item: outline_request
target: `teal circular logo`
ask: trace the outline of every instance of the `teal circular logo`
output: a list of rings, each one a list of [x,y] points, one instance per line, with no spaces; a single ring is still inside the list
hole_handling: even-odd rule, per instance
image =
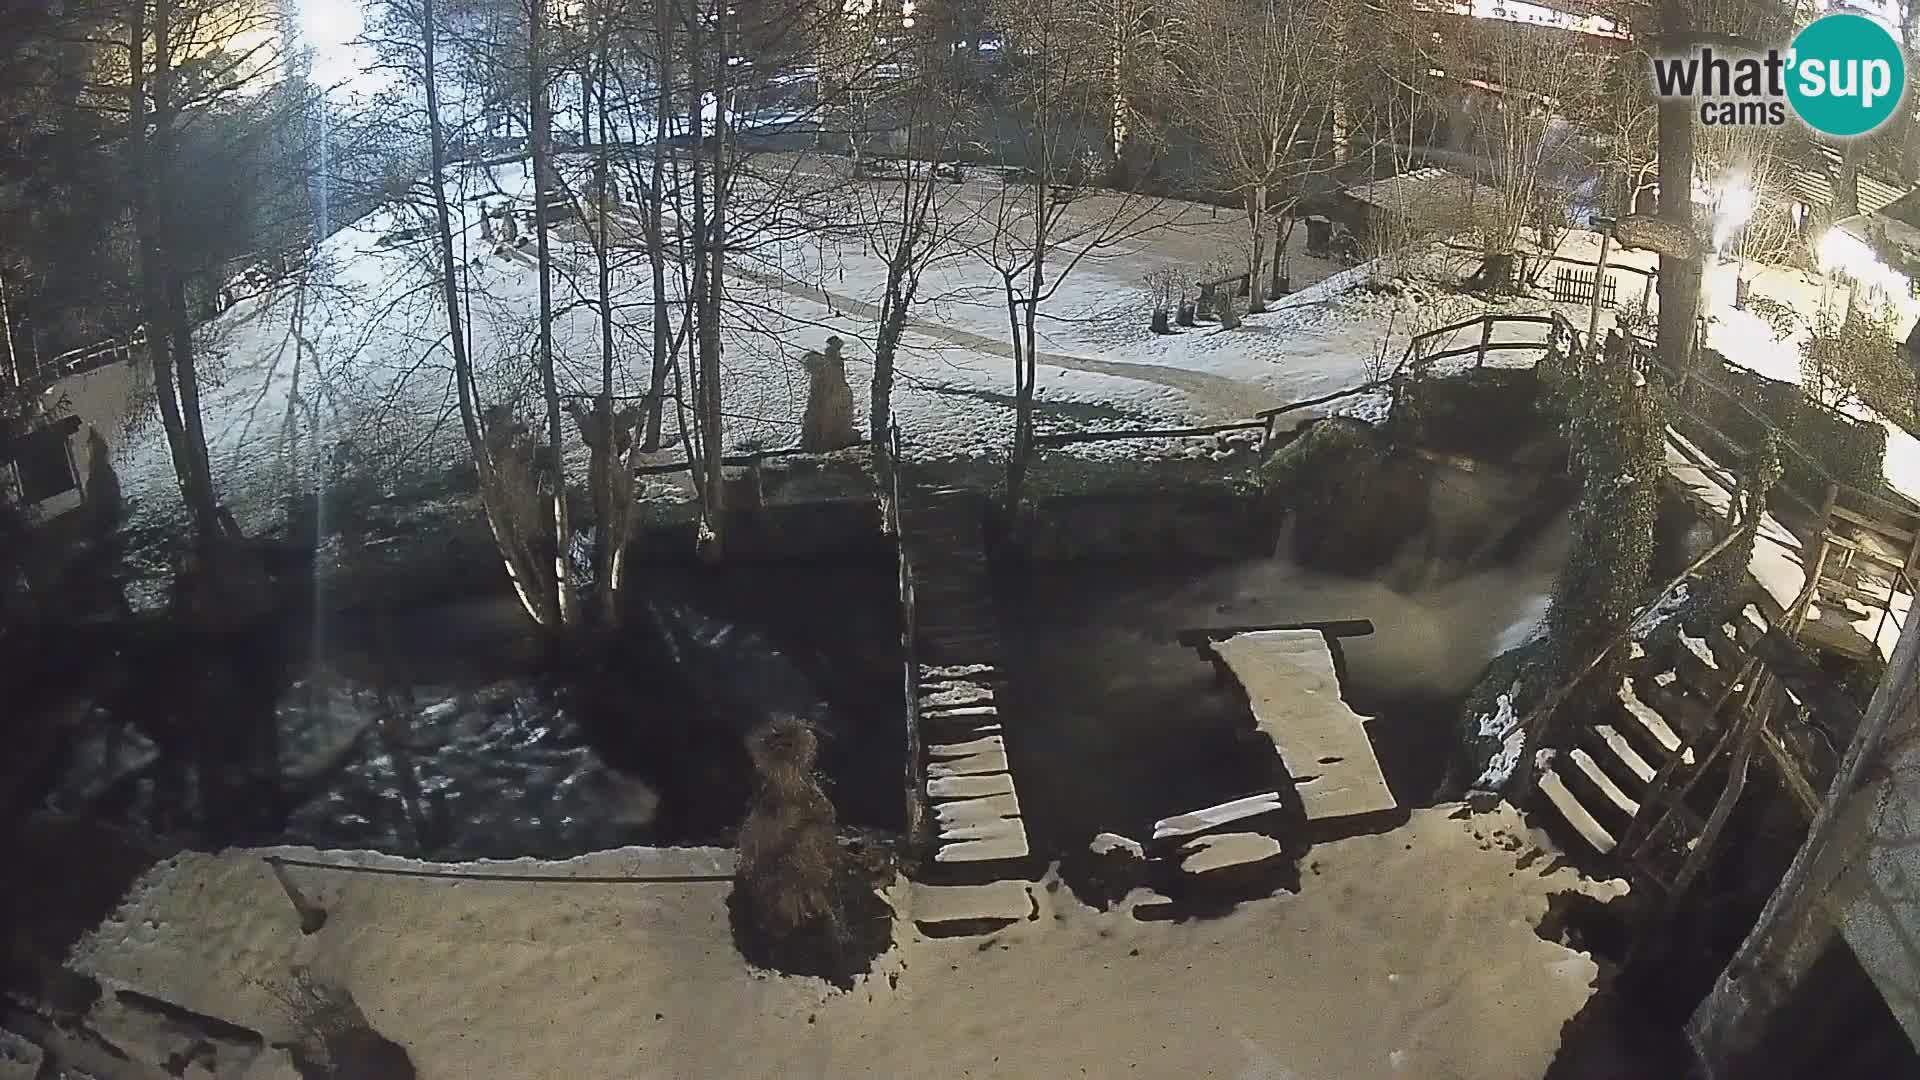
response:
[[[1904,95],[1907,74],[1900,47],[1888,30],[1876,21],[1857,14],[1831,14],[1811,22],[1793,41],[1786,87],[1790,103],[1802,120],[1817,131],[1831,136],[1848,137],[1872,132],[1892,116]]]

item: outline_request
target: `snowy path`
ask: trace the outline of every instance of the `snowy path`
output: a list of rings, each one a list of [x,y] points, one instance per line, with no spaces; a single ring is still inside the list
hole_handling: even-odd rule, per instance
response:
[[[1244,419],[1263,405],[1249,409],[1249,403],[1261,401],[1267,392],[1254,383],[1167,364],[1101,360],[1042,350],[1035,355],[1036,363],[1071,371],[1078,371],[1161,385],[1187,394],[1191,405],[1201,405],[1194,415],[1205,420]],[[730,272],[780,289],[789,294],[822,304],[836,314],[853,314],[878,322],[881,309],[872,303],[796,280],[783,273],[751,269],[735,264]],[[924,316],[913,316],[907,323],[915,333],[975,351],[1012,360],[1013,352],[1007,340],[941,324]]]

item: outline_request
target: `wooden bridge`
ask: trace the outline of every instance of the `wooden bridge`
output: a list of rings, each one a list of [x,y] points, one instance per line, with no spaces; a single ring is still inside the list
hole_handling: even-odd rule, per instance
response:
[[[929,880],[973,884],[1030,876],[1028,836],[1007,752],[1000,708],[1002,646],[987,563],[987,498],[982,492],[909,480],[896,424],[879,466],[887,528],[898,541],[909,738],[908,766],[909,835],[919,849],[931,848]]]

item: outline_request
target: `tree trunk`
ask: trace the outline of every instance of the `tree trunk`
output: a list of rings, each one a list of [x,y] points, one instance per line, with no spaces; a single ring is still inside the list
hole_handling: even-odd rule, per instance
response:
[[[1246,211],[1249,229],[1248,256],[1249,275],[1248,280],[1249,303],[1248,314],[1264,312],[1266,308],[1266,299],[1261,283],[1265,252],[1263,243],[1266,218],[1267,185],[1258,184],[1246,194]]]
[[[704,115],[705,37],[699,12],[689,26],[689,112],[696,131],[696,146],[692,157],[693,217],[691,233],[694,261],[692,308],[697,362],[693,367],[696,423],[700,437],[699,474],[702,478],[703,526],[698,548],[703,558],[718,559],[724,554],[726,499],[724,471],[724,427],[721,415],[719,313],[721,265],[719,246],[725,236],[720,224],[725,179],[721,172],[725,123],[724,67],[725,15],[721,9],[715,21],[715,115],[711,137],[707,133]],[[710,202],[705,188],[711,170],[714,192]],[[713,147],[712,170],[707,168],[707,147]]]
[[[10,389],[18,388],[21,381],[17,356],[14,345],[14,333],[5,278],[4,269],[0,267],[0,334],[5,336],[5,388]]]
[[[1910,88],[1908,97],[1900,109],[1900,167],[1902,180],[1909,186],[1920,184],[1920,99]],[[1920,0],[1910,0],[1902,6],[1901,40],[1909,87],[1916,77],[1916,70],[1920,63]]]
[[[1293,218],[1283,216],[1276,226],[1270,272],[1271,276],[1269,294],[1274,300],[1285,294],[1283,278],[1283,270],[1286,254],[1285,247],[1291,235]]]
[[[1691,370],[1704,261],[1700,258],[1682,259],[1662,254],[1658,284],[1660,308],[1657,326],[1657,349],[1669,370],[1685,373]],[[1692,198],[1694,113],[1690,100],[1676,97],[1660,100],[1657,113],[1660,172],[1659,216],[1692,230]],[[1662,0],[1660,11],[1663,46],[1670,50],[1683,49],[1693,30],[1687,0]]]
[[[658,1],[655,8],[655,103],[654,134],[649,179],[649,204],[645,210],[648,252],[653,292],[653,337],[652,368],[646,405],[644,447],[651,452],[660,446],[664,396],[672,342],[667,287],[664,219],[665,169],[673,101],[671,90],[671,59],[673,44],[672,6]]]
[[[890,407],[897,345],[904,328],[907,301],[901,290],[901,263],[911,256],[903,238],[903,248],[897,251],[890,267],[876,335],[870,402],[871,439],[876,455],[883,453],[888,442],[891,419]]]
[[[182,334],[176,318],[167,240],[166,177],[170,175],[171,130],[173,122],[171,51],[171,2],[157,0],[151,25],[147,23],[145,2],[131,5],[130,42],[129,152],[135,202],[135,222],[140,250],[141,304],[158,405],[182,497],[193,522],[196,546],[204,553],[219,539],[220,528],[212,494],[195,391],[190,423],[179,380],[183,355],[190,360],[191,329]],[[145,47],[149,38],[153,41],[152,138],[148,134]],[[180,352],[183,337],[187,352]]]
[[[578,622],[570,580],[569,529],[563,456],[561,408],[553,357],[552,326],[552,272],[547,202],[552,186],[550,154],[551,123],[548,72],[544,53],[547,15],[546,0],[532,0],[529,23],[530,138],[536,214],[535,219],[540,308],[537,359],[546,408],[547,446],[551,461],[554,596],[561,626],[570,627]]]
[[[462,423],[479,480],[483,509],[497,549],[501,553],[510,581],[525,610],[538,626],[552,626],[557,618],[523,541],[494,502],[498,484],[478,416],[474,377],[464,329],[452,236],[451,215],[444,188],[446,150],[437,85],[435,0],[421,0],[421,20],[424,83],[430,147],[430,189],[434,204],[439,246],[440,276],[449,330],[449,347],[453,356],[458,402]]]
[[[1833,215],[1835,220],[1861,213],[1859,198],[1859,176],[1867,148],[1865,138],[1856,138],[1843,141],[1838,168],[1833,187],[1834,196]]]
[[[614,381],[615,351],[612,321],[609,212],[611,199],[606,80],[608,76],[608,31],[601,13],[594,65],[602,82],[599,92],[598,137],[594,160],[597,292],[601,321],[601,385],[596,407],[597,445],[590,445],[592,467],[589,480],[593,494],[596,525],[595,566],[596,611],[599,619],[608,626],[616,621],[617,564],[626,541],[626,521],[630,511],[619,476],[628,467],[614,431]],[[582,68],[583,110],[594,100],[592,70]],[[594,114],[583,111],[583,140],[592,133]]]

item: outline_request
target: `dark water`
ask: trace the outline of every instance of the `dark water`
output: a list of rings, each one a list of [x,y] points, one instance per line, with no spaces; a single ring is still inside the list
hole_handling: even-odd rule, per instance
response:
[[[740,737],[776,711],[810,715],[822,728],[821,766],[844,825],[899,829],[904,728],[898,627],[890,565],[849,565],[711,569],[637,568],[626,630],[590,655],[540,656],[516,607],[506,596],[180,641],[159,637],[122,650],[99,681],[103,688],[48,797],[51,806],[199,845],[294,843],[459,858],[569,855],[624,844],[726,842],[743,813],[752,778]]]
[[[1290,791],[1290,779],[1235,688],[1218,680],[1211,662],[1173,640],[1179,629],[1369,618],[1376,633],[1341,641],[1343,697],[1367,722],[1381,770],[1401,807],[1431,806],[1457,745],[1455,722],[1465,694],[1493,657],[1524,634],[1565,555],[1564,526],[1555,520],[1488,566],[1437,558],[1423,545],[1373,578],[1352,578],[1309,571],[1283,558],[1213,566],[1124,563],[1035,566],[1003,578],[1000,605],[1009,645],[1006,736],[1031,837],[1044,851],[1078,851],[1101,830],[1141,838],[1160,818],[1268,790]]]

